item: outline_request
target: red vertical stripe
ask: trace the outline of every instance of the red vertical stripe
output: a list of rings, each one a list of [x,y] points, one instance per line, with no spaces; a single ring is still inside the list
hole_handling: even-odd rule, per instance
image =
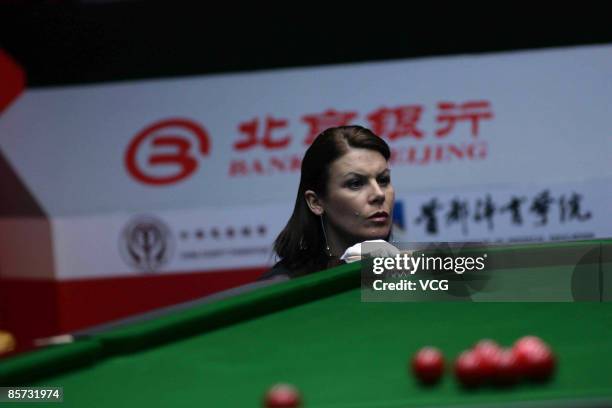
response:
[[[2,113],[19,95],[25,87],[25,74],[22,68],[4,51],[0,48],[0,113]]]

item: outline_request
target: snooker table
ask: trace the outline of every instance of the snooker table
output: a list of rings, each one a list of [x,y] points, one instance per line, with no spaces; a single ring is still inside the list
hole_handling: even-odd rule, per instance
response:
[[[54,346],[0,361],[0,386],[62,386],[64,395],[62,405],[68,407],[260,407],[265,389],[277,382],[293,383],[301,391],[305,407],[344,408],[436,406],[581,407],[612,406],[612,308],[609,278],[612,274],[611,239],[577,242],[596,253],[588,267],[603,277],[600,300],[586,302],[564,301],[545,302],[479,301],[477,296],[467,301],[362,302],[361,262],[353,263],[143,321],[82,337],[69,344]],[[434,345],[443,351],[448,362],[482,338],[492,338],[507,347],[526,334],[538,335],[551,345],[557,356],[558,365],[554,377],[546,383],[522,383],[504,388],[486,386],[475,389],[462,389],[448,369],[440,384],[427,387],[420,385],[408,370],[410,357],[423,345]],[[498,251],[520,253],[551,248],[563,252],[565,243],[509,246]],[[524,266],[513,272],[533,273],[574,270],[576,265],[539,265],[535,267]],[[58,403],[24,403],[39,407]]]

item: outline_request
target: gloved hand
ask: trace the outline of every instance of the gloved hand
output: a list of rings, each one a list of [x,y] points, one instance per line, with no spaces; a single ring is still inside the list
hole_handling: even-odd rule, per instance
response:
[[[375,240],[368,240],[354,245],[348,248],[340,258],[347,263],[351,263],[362,259],[362,256],[377,257],[394,257],[395,255],[400,253],[399,249],[387,242],[381,239]],[[362,244],[368,244],[366,245],[362,246]]]

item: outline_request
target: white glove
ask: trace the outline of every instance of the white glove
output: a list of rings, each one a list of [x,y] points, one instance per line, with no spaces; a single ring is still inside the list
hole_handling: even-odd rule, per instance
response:
[[[358,243],[348,248],[340,258],[347,263],[351,263],[362,259],[362,256],[379,257],[394,257],[395,255],[400,253],[399,249],[385,241],[381,239],[370,240]],[[362,254],[362,244],[368,243],[364,249],[366,252]]]

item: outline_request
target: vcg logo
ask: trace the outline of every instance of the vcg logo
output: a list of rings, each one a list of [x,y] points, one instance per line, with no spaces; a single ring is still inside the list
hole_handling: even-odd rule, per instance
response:
[[[172,184],[183,180],[191,176],[197,169],[199,161],[210,153],[210,139],[205,129],[195,122],[187,119],[173,118],[157,122],[141,130],[132,140],[129,145],[124,158],[125,165],[129,174],[141,183],[158,186]]]
[[[171,256],[174,248],[174,241],[169,229],[163,222],[156,218],[148,216],[142,216],[136,218],[129,222],[123,230],[120,239],[120,251],[127,264],[138,270],[146,272],[154,272],[167,263]]]

